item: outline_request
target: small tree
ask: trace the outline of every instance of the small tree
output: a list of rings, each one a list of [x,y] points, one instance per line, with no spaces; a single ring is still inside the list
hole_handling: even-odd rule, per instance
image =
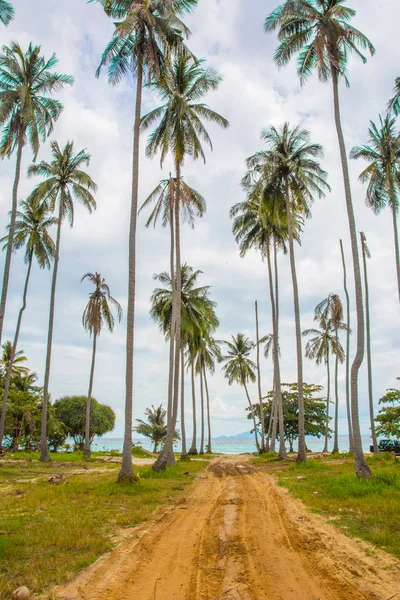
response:
[[[69,436],[73,438],[76,449],[82,450],[85,437],[86,410],[87,400],[87,396],[67,396],[59,399],[54,403],[55,413],[58,419],[64,424]],[[103,435],[113,430],[115,425],[115,414],[112,408],[99,402],[92,397],[91,402],[90,443],[92,443],[94,437]]]
[[[388,437],[400,438],[400,389],[389,388],[384,396],[379,400],[379,404],[385,405],[381,410],[375,420],[378,424],[376,428],[376,434]]]
[[[156,408],[152,404],[151,408],[147,408],[145,411],[148,423],[140,419],[135,420],[140,424],[133,428],[135,432],[148,438],[154,443],[153,453],[157,453],[158,449],[158,446],[164,442],[167,434],[167,425],[165,420],[166,414],[166,410],[161,405]],[[179,439],[179,434],[175,431],[175,439]]]

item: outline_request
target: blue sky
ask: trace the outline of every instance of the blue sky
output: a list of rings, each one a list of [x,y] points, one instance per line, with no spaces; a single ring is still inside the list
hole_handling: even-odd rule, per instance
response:
[[[261,148],[260,132],[265,126],[302,123],[325,148],[324,168],[328,171],[333,193],[315,203],[312,219],[307,222],[301,247],[296,248],[303,330],[313,326],[313,307],[331,291],[343,296],[339,239],[343,238],[350,275],[351,261],[346,214],[336,135],[333,120],[331,87],[314,78],[301,90],[293,64],[279,72],[272,62],[276,36],[263,34],[263,19],[277,4],[270,0],[199,0],[198,11],[187,20],[193,33],[189,47],[222,73],[223,83],[207,99],[211,107],[230,119],[230,129],[224,132],[209,126],[215,152],[207,151],[207,164],[187,162],[184,169],[185,180],[203,194],[209,206],[206,214],[193,231],[183,228],[183,260],[204,272],[201,282],[211,285],[221,324],[217,337],[224,340],[241,330],[254,339],[254,301],[259,300],[261,329],[264,334],[271,330],[266,267],[255,253],[241,260],[232,236],[228,209],[243,198],[239,183],[245,169],[245,158]],[[61,94],[65,109],[52,136],[62,144],[72,139],[78,149],[87,148],[92,156],[89,171],[98,185],[97,211],[91,216],[77,206],[74,229],[63,227],[50,388],[53,400],[65,394],[87,394],[91,345],[80,319],[90,290],[88,283],[79,284],[85,271],[100,271],[125,310],[127,282],[127,250],[132,146],[133,82],[125,81],[117,89],[108,86],[105,72],[98,80],[93,74],[114,27],[96,3],[86,4],[85,0],[15,0],[16,19],[7,29],[1,28],[2,44],[15,40],[25,48],[30,41],[40,44],[46,57],[56,51],[60,71],[75,75],[75,85]],[[349,70],[351,88],[341,88],[343,123],[348,148],[365,142],[369,122],[385,110],[399,66],[398,27],[400,8],[397,0],[349,0],[348,4],[357,10],[355,25],[370,37],[378,52],[366,65],[351,60]],[[399,308],[396,291],[391,215],[388,211],[377,217],[365,206],[365,190],[357,180],[363,164],[351,161],[351,174],[358,231],[365,231],[372,256],[368,266],[370,275],[374,384],[375,403],[399,374]],[[149,319],[149,300],[154,284],[152,275],[168,268],[168,232],[161,230],[145,230],[145,216],[139,218],[134,412],[140,419],[146,406],[166,401],[168,349],[156,325]],[[125,320],[110,334],[104,330],[99,341],[94,396],[117,411],[116,436],[123,428]],[[34,270],[20,343],[28,357],[30,367],[43,377],[51,273]],[[246,430],[245,398],[239,387],[229,387],[219,369],[210,382],[213,433],[228,435]],[[280,257],[282,381],[295,381],[296,358],[290,272],[287,258]],[[25,268],[20,254],[14,256],[4,338],[12,336],[20,303]],[[0,215],[2,228],[7,223],[15,159],[0,162]],[[168,162],[162,173],[158,163],[141,157],[140,201],[170,172]],[[363,432],[368,433],[366,364],[360,372],[360,408]],[[325,370],[305,361],[305,381],[325,384]],[[344,370],[340,371],[340,433],[345,433]],[[265,392],[272,387],[272,364],[263,360],[262,381]],[[36,182],[22,175],[20,198],[25,198]],[[158,104],[157,97],[145,91],[143,113]],[[23,160],[23,174],[33,158],[27,148]],[[41,148],[39,159],[49,157],[48,143]],[[191,413],[188,406],[186,415],[190,434]],[[256,401],[256,387],[250,391]]]

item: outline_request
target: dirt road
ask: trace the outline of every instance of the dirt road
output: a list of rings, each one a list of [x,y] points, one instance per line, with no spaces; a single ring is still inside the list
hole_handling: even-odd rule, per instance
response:
[[[57,598],[66,600],[241,600],[386,600],[391,597],[400,599],[400,572],[397,561],[381,551],[371,552],[372,548],[365,543],[349,539],[321,518],[305,512],[302,505],[277,486],[268,474],[251,466],[244,457],[229,457],[213,461],[205,474],[201,475],[189,498],[157,520],[138,529],[136,538],[127,540],[64,588],[57,590]]]

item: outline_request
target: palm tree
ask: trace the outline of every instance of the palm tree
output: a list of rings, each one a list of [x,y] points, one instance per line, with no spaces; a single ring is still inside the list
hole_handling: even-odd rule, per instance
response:
[[[258,453],[260,448],[258,440],[257,431],[256,417],[247,387],[248,382],[256,383],[256,364],[249,357],[254,345],[244,334],[240,333],[232,337],[232,342],[224,341],[228,348],[228,353],[220,358],[225,362],[223,369],[225,376],[228,380],[229,385],[235,383],[239,383],[244,388],[253,422],[255,441]]]
[[[15,13],[14,8],[11,3],[5,0],[0,0],[0,20],[3,24],[7,26],[9,23],[14,17]]]
[[[359,178],[361,182],[368,183],[366,201],[368,206],[373,210],[375,214],[379,214],[383,208],[390,206],[392,213],[395,248],[395,258],[399,300],[400,300],[400,249],[397,222],[397,215],[399,208],[400,180],[400,139],[395,130],[395,119],[387,115],[384,119],[380,115],[378,127],[374,122],[370,121],[369,136],[369,144],[351,149],[350,157],[354,159],[362,158],[371,164],[362,172]]]
[[[8,340],[1,345],[2,353],[1,357],[0,362],[4,376],[9,371],[11,363],[11,359],[13,351],[13,346],[12,341]],[[19,374],[27,374],[29,371],[29,369],[23,365],[27,360],[23,350],[19,350],[21,351],[16,352],[14,358],[12,366],[12,376]]]
[[[55,54],[47,61],[40,55],[41,47],[30,44],[25,54],[17,43],[12,43],[10,47],[3,46],[0,55],[0,124],[3,128],[0,143],[0,158],[11,157],[15,149],[17,154],[15,174],[12,195],[12,206],[0,304],[0,343],[1,341],[7,299],[18,198],[18,189],[21,169],[22,151],[27,144],[31,146],[35,160],[37,156],[41,139],[43,143],[53,130],[54,124],[63,110],[62,104],[50,96],[67,85],[71,85],[74,81],[72,77],[55,73],[53,70],[58,61]]]
[[[339,81],[341,77],[349,84],[346,74],[348,58],[351,54],[355,54],[365,63],[367,59],[362,51],[368,50],[372,56],[375,50],[368,38],[349,23],[357,11],[344,5],[344,0],[287,0],[268,16],[265,22],[265,28],[268,33],[279,28],[278,36],[280,43],[274,55],[274,61],[280,67],[286,66],[292,57],[298,53],[297,71],[302,85],[316,68],[320,81],[325,82],[332,80],[334,104],[334,113],[342,166],[346,204],[347,209],[351,242],[356,296],[357,328],[357,351],[351,368],[351,397],[354,453],[356,474],[361,477],[369,477],[371,473],[363,454],[358,407],[358,373],[364,357],[364,319],[360,262],[357,241],[357,234],[352,197],[345,141],[341,121],[339,94]]]
[[[93,338],[92,358],[89,383],[89,388],[86,406],[85,439],[83,455],[86,459],[90,458],[90,431],[91,409],[91,402],[94,374],[97,343],[97,339],[101,332],[102,326],[105,323],[109,331],[113,333],[115,321],[112,313],[111,306],[116,308],[118,321],[121,321],[122,315],[122,310],[121,306],[117,300],[111,296],[110,288],[106,283],[104,278],[97,272],[93,273],[87,273],[82,277],[81,282],[87,279],[95,286],[95,290],[89,294],[89,299],[82,317],[82,323],[85,328]]]
[[[38,175],[46,179],[35,188],[31,195],[32,201],[46,203],[51,211],[55,211],[58,202],[58,211],[56,243],[51,291],[48,334],[44,382],[41,439],[41,460],[46,462],[50,461],[47,445],[47,413],[49,393],[49,386],[54,318],[56,286],[60,252],[61,230],[64,219],[68,220],[71,227],[73,226],[74,216],[74,199],[79,201],[90,213],[96,208],[96,202],[92,194],[98,188],[91,177],[80,168],[84,165],[88,165],[90,161],[90,156],[85,150],[75,153],[73,142],[68,142],[62,151],[57,142],[53,141],[51,145],[52,160],[50,163],[43,161],[36,165],[31,165],[28,170],[28,176]]]
[[[346,359],[346,405],[348,426],[349,446],[349,452],[354,452],[353,441],[353,436],[351,416],[350,397],[350,336],[351,332],[350,325],[350,299],[347,284],[347,272],[342,239],[340,243],[344,280],[344,288],[346,299],[346,353],[345,351]]]
[[[266,449],[265,436],[265,425],[263,415],[263,407],[262,396],[261,383],[260,360],[260,348],[259,325],[258,307],[258,303],[259,302],[255,301],[255,312],[256,334],[256,352],[257,360],[256,358],[257,372],[257,383],[259,399],[260,410],[261,434],[261,440],[260,451],[264,453]]]
[[[299,411],[298,416],[299,435],[298,440],[298,460],[303,461],[307,459],[305,439],[303,382],[303,365],[300,314],[299,297],[294,248],[295,230],[293,213],[298,212],[310,217],[310,205],[315,196],[322,198],[330,188],[326,181],[327,174],[315,159],[323,156],[322,146],[310,142],[310,135],[308,131],[299,127],[291,128],[287,122],[279,129],[272,126],[262,131],[262,138],[267,145],[267,149],[258,153],[248,161],[249,168],[254,164],[263,164],[265,181],[264,198],[285,198],[290,262],[292,278],[296,332],[298,390]]]
[[[55,252],[54,243],[48,232],[49,227],[57,223],[56,219],[50,216],[48,206],[39,203],[32,201],[22,201],[20,204],[22,211],[17,211],[13,244],[13,249],[18,250],[25,245],[25,255],[24,260],[27,267],[22,304],[18,316],[14,339],[9,357],[5,379],[0,422],[0,453],[1,451],[1,441],[4,436],[6,405],[12,376],[14,372],[14,364],[17,356],[21,359],[21,353],[17,352],[18,343],[23,314],[27,303],[27,295],[33,259],[35,257],[41,269],[50,268]],[[4,236],[0,242],[8,242],[8,236]]]
[[[144,409],[147,417],[147,423],[140,419],[135,419],[139,424],[133,429],[140,435],[142,435],[151,439],[154,445],[153,449],[153,453],[157,453],[159,444],[166,438],[167,428],[165,419],[167,412],[162,405],[155,408],[152,404],[151,408]]]
[[[146,151],[147,156],[151,157],[160,152],[160,162],[162,166],[166,157],[171,152],[176,172],[176,188],[174,212],[175,220],[175,290],[181,290],[180,208],[181,180],[182,166],[187,155],[195,160],[201,158],[205,161],[205,156],[202,146],[203,141],[212,146],[211,140],[202,122],[204,120],[213,122],[224,128],[228,127],[228,121],[204,104],[199,102],[209,91],[217,88],[221,80],[220,76],[214,69],[205,69],[202,61],[197,61],[181,51],[175,58],[170,71],[165,72],[153,86],[158,92],[165,103],[143,117],[141,123],[143,129],[147,129],[155,122],[160,121],[150,136]],[[176,413],[174,406],[178,405],[179,383],[179,368],[181,351],[180,294],[176,292],[174,296],[175,338],[174,384],[172,414]],[[164,448],[154,466],[155,469],[163,469],[174,462],[172,439],[175,424],[172,419]]]
[[[126,364],[125,424],[123,458],[118,480],[133,480],[132,459],[133,367],[134,353],[134,328],[136,281],[136,237],[139,179],[139,143],[143,85],[148,81],[161,77],[167,67],[170,51],[182,46],[182,34],[188,38],[190,32],[180,20],[178,16],[190,12],[197,6],[197,0],[173,0],[163,3],[158,0],[98,0],[110,17],[121,21],[116,23],[114,35],[103,53],[97,76],[103,66],[108,65],[109,82],[116,86],[124,77],[130,75],[136,80],[136,95],[133,137],[133,156],[129,252]]]
[[[374,410],[373,401],[372,363],[371,350],[370,314],[369,289],[368,282],[367,259],[371,258],[371,254],[367,245],[366,237],[364,232],[360,232],[361,244],[363,261],[364,275],[365,297],[366,325],[367,358],[368,384],[369,408],[370,413],[371,435],[375,454],[378,454],[379,450],[378,445],[375,428]]]
[[[395,81],[394,94],[393,98],[389,101],[388,105],[388,109],[394,111],[395,115],[398,115],[400,112],[400,77],[397,77]]]
[[[212,453],[212,445],[210,403],[209,392],[207,378],[207,369],[213,374],[215,371],[215,363],[220,362],[222,357],[220,347],[218,342],[210,336],[209,332],[205,333],[202,332],[199,338],[196,359],[196,369],[200,376],[201,388],[201,410],[202,418],[200,454],[204,454],[204,439],[205,435],[204,418],[204,409],[203,380],[206,394],[207,412],[208,442],[206,446],[208,453]]]

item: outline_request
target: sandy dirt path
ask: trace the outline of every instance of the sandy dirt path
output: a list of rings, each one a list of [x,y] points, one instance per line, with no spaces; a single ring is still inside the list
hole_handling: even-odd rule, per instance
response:
[[[116,549],[103,557],[66,586],[57,590],[57,598],[64,600],[228,600],[383,600],[400,598],[400,575],[398,561],[363,542],[348,538],[320,517],[307,513],[301,504],[275,485],[273,478],[266,473],[251,466],[244,457],[224,457],[213,461],[205,474],[201,475],[186,503],[178,505],[151,523],[146,524],[137,530],[136,537],[125,541]]]

